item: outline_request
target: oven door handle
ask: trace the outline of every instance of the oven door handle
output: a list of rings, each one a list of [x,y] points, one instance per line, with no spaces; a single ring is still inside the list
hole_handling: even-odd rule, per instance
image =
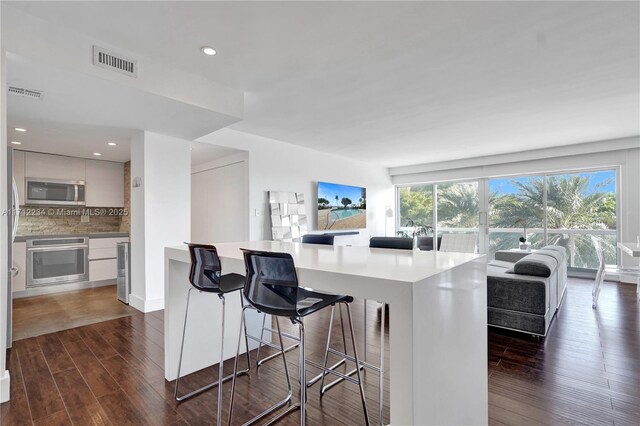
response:
[[[32,247],[27,249],[27,251],[56,251],[65,250],[82,249],[90,247],[87,245],[71,245],[69,246],[60,246],[38,247]]]

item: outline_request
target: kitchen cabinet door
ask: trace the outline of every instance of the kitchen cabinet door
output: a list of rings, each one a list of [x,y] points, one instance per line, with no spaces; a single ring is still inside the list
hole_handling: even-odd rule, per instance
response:
[[[86,207],[124,207],[124,163],[94,160],[86,160]]]
[[[15,242],[12,247],[13,267],[17,268],[17,274],[13,276],[12,281],[12,292],[25,291],[26,289],[26,277],[27,273],[26,266],[27,262],[26,255],[26,242]]]
[[[116,280],[117,276],[117,259],[104,259],[102,260],[91,260],[89,263],[89,278],[91,282],[94,282],[106,280]]]
[[[80,158],[62,156],[29,152],[26,152],[25,163],[25,175],[29,178],[38,178],[62,180],[77,180],[84,181],[86,177],[85,168],[85,160]]]

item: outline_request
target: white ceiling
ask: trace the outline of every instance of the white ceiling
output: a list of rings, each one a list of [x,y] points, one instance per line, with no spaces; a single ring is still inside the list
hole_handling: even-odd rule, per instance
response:
[[[130,158],[130,139],[135,132],[147,130],[191,140],[227,125],[222,121],[229,118],[212,111],[85,74],[40,63],[9,53],[7,60],[7,84],[13,86],[42,91],[44,96],[39,100],[7,94],[7,105],[8,141],[18,141],[22,144],[14,147],[24,150],[124,162]],[[25,128],[28,132],[16,132],[14,127]],[[110,141],[118,143],[116,147],[106,145]],[[93,156],[94,152],[102,153],[100,157]]]
[[[11,5],[103,41],[153,58],[169,66],[175,66],[245,91],[245,119],[231,128],[387,166],[396,166],[518,151],[640,134],[640,3],[634,2],[24,2]],[[205,57],[198,48],[208,44],[219,50],[215,57]]]

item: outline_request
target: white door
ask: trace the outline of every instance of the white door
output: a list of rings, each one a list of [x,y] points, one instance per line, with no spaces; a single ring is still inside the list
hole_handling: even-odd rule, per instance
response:
[[[191,187],[192,192],[191,201],[192,205],[191,212],[192,217],[191,226],[191,240],[195,243],[206,243],[240,241],[246,241],[249,237],[248,186],[246,171],[246,162],[242,161],[237,163],[223,166],[192,174]]]

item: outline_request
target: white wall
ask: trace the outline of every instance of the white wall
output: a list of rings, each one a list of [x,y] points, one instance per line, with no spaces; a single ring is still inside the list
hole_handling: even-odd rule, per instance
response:
[[[190,142],[172,137],[144,131],[141,137],[132,139],[132,155],[131,172],[132,182],[137,177],[141,177],[142,185],[131,190],[131,204],[132,286],[130,302],[133,307],[144,312],[164,309],[164,247],[178,245],[190,239],[190,211],[191,207],[190,184],[191,173]]]
[[[317,198],[317,181],[324,181],[366,187],[367,191],[367,229],[360,231],[357,237],[337,237],[336,244],[367,244],[370,236],[380,236],[385,234],[385,206],[394,206],[394,192],[387,168],[376,166],[355,160],[317,151],[283,142],[233,130],[227,128],[198,139],[199,141],[249,151],[249,223],[251,240],[271,239],[270,222],[267,191],[287,191],[304,193],[309,223],[309,230],[316,229],[315,202]],[[387,220],[390,230],[394,222],[394,217]]]
[[[428,164],[394,168],[390,170],[394,184],[426,183],[505,176],[595,168],[612,167],[620,170],[618,185],[619,197],[619,237],[621,241],[635,241],[640,232],[640,136],[628,138],[596,142],[494,156],[432,164]],[[624,255],[623,260],[624,264],[633,264],[634,260]]]
[[[145,186],[137,187],[133,187],[135,177],[136,178],[144,179],[144,145],[145,137],[144,132],[141,131],[131,138],[131,174],[130,183],[132,187],[130,191],[130,234],[131,248],[130,252],[131,260],[131,300],[135,297],[142,300],[145,299],[145,213],[144,207],[145,191]]]

